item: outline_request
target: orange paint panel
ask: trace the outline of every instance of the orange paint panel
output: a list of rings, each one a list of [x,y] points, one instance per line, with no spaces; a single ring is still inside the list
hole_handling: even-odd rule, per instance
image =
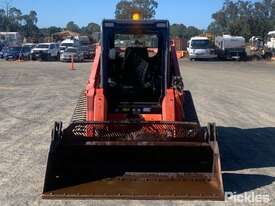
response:
[[[145,122],[146,121],[161,121],[162,119],[162,115],[160,114],[141,114]],[[108,114],[108,120],[115,121],[119,121],[126,120],[127,118],[127,114],[117,113],[119,114]]]
[[[184,105],[183,100],[183,93],[176,91],[175,92],[175,103],[176,117],[176,121],[184,121],[185,117],[183,116],[185,116],[183,106],[184,106],[183,103]]]
[[[175,100],[174,89],[168,89],[166,93],[166,95],[163,100],[162,107],[162,120],[165,121],[174,121],[176,120],[175,111]]]
[[[96,91],[96,87],[98,80],[99,76],[100,64],[100,58],[101,48],[98,44],[97,46],[96,50],[96,54],[91,71],[91,76],[90,74],[86,89],[87,105],[87,113],[86,120],[89,121],[94,121],[94,107]]]
[[[107,102],[104,94],[104,90],[102,89],[96,89],[95,101],[94,106],[94,121],[106,121],[107,119]]]
[[[87,91],[86,90],[87,106],[87,113],[86,120],[89,121],[93,121],[94,119],[94,101],[95,93],[95,89],[91,89]]]
[[[162,119],[162,115],[160,114],[143,114],[143,117],[145,121],[161,121]]]

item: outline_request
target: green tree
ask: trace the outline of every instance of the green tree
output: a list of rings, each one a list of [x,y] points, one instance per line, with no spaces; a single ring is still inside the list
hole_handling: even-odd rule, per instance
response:
[[[74,21],[71,21],[67,23],[66,28],[68,30],[72,32],[80,32],[80,28],[76,23],[75,25]]]
[[[22,13],[20,10],[14,7],[13,7],[9,8],[9,9],[7,13],[8,15],[6,17],[6,23],[5,28],[6,26],[6,31],[15,31],[19,30],[20,26],[20,24]]]
[[[97,24],[92,22],[90,23],[85,27],[82,27],[81,29],[81,33],[89,36],[96,32],[100,32],[100,26]]]
[[[189,26],[188,28],[187,26],[187,29],[185,37],[188,39],[190,39],[192,37],[197,36],[203,33],[203,31],[193,26]]]
[[[59,27],[51,26],[52,27],[45,28],[41,28],[40,31],[41,32],[43,36],[47,37],[47,36],[49,37],[56,33],[61,32],[63,29]]]
[[[5,31],[9,30],[7,28],[8,23],[8,19],[6,15],[6,11],[4,9],[0,9],[0,29],[1,31]]]
[[[151,19],[155,16],[157,7],[158,7],[158,2],[155,0],[121,0],[117,3],[116,7],[115,14],[116,19],[130,19],[131,17],[131,13],[136,10],[140,11],[142,14],[143,19]]]
[[[40,39],[45,39],[47,36],[47,38],[51,38],[53,37],[53,33],[54,34],[62,31],[63,29],[59,27],[51,26],[52,27],[38,29],[40,30]]]
[[[170,32],[172,37],[181,37],[185,36],[187,28],[185,25],[181,24],[172,24],[170,27]]]
[[[222,9],[213,14],[212,17],[215,20],[208,26],[208,31],[212,32],[216,34],[228,33],[234,35],[241,35],[248,39],[252,36],[260,36],[264,38],[268,31],[275,29],[275,0],[266,0],[255,2],[237,0],[239,1],[226,0],[223,5]]]
[[[28,38],[32,38],[34,42],[35,41],[38,41],[41,35],[41,33],[39,29],[36,24],[37,24],[38,21],[37,14],[36,12],[32,10],[32,11],[29,12],[29,14],[21,16],[22,22],[22,24],[20,30],[23,34],[24,36]]]
[[[185,25],[181,24],[172,24],[170,27],[170,32],[172,37],[184,37],[185,39],[189,39],[194,36],[201,35],[199,34],[203,33],[203,31],[193,26],[186,27]]]

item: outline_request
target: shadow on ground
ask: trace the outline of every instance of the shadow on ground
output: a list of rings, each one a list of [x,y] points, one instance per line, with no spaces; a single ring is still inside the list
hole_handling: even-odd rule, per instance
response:
[[[223,173],[224,189],[224,191],[229,192],[235,192],[239,194],[246,192],[252,191],[258,188],[272,184],[275,181],[275,177],[272,177],[267,175],[247,174]]]
[[[274,176],[263,175],[259,174],[241,174],[233,173],[233,171],[256,168],[275,167],[275,151],[274,147],[275,143],[275,128],[265,128],[249,129],[229,128],[221,127],[218,128],[219,138],[219,143],[221,155],[222,163],[222,171],[226,171],[223,175],[225,191],[233,191],[239,193],[248,192],[257,188],[268,185],[272,184],[275,180]]]

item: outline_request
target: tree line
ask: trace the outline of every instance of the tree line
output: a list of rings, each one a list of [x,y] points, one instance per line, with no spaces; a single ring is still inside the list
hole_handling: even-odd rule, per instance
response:
[[[265,38],[269,31],[275,30],[275,0],[265,0],[254,2],[242,0],[235,1],[231,0],[225,0],[222,8],[218,11],[212,14],[212,18],[213,20],[210,24],[207,29],[202,29],[202,30],[192,26],[188,27],[182,24],[173,24],[171,27],[171,34],[174,36],[181,36],[190,39],[190,37],[201,34],[205,32],[211,33],[215,35],[229,34],[234,35],[239,35],[245,37],[247,40],[253,36],[257,36]]]
[[[255,2],[239,0],[238,1],[226,0],[225,1],[222,8],[213,14],[212,17],[214,21],[208,26],[208,31],[217,34],[224,34],[239,35],[243,36],[247,39],[253,36],[259,36],[263,38],[267,35],[268,31],[275,30],[275,0],[264,0]]]
[[[131,13],[134,11],[140,11],[143,19],[151,19],[155,17],[157,6],[158,8],[158,1],[156,0],[122,0],[117,3],[116,7],[115,14],[116,19],[130,19],[131,17]],[[193,26],[186,26],[183,24],[172,24],[171,27],[171,36],[182,37],[183,37],[187,39],[191,38],[191,37],[202,33],[202,30],[199,29]]]
[[[268,31],[275,30],[275,0],[265,0],[254,2],[246,0],[225,0],[223,7],[212,15],[213,20],[210,24],[207,29],[200,29],[193,26],[187,26],[183,24],[171,24],[171,36],[176,36],[183,37],[187,39],[205,32],[210,32],[216,35],[227,34],[244,36],[247,40],[252,36],[260,36],[264,38],[268,32]],[[100,27],[98,24],[91,22],[87,26],[81,27],[71,20],[64,28],[53,26],[46,28],[38,28],[37,24],[38,20],[36,11],[31,11],[27,14],[23,14],[20,9],[11,6],[7,3],[5,9],[0,9],[0,31],[15,31],[20,32],[27,38],[31,38],[37,41],[61,31],[68,30],[92,37],[93,33],[100,31]],[[158,4],[158,0],[121,0],[116,4],[115,15],[115,19],[130,19],[132,12],[137,10],[141,12],[143,19],[151,19],[155,17],[156,11]]]
[[[41,28],[37,27],[38,19],[36,11],[32,10],[27,14],[23,14],[21,10],[15,7],[10,6],[10,4],[6,2],[5,8],[0,9],[0,31],[11,32],[20,32],[25,38],[30,39],[34,42],[42,41],[47,37],[52,37],[56,33],[66,30],[79,33],[80,34],[89,36],[91,40],[94,32],[100,32],[100,27],[98,24],[91,22],[86,26],[80,27],[72,21],[68,22],[64,28],[60,27],[52,26],[45,28]]]

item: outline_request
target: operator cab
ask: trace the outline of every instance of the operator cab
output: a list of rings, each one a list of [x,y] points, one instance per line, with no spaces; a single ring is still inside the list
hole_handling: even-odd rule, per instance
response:
[[[167,78],[169,55],[169,21],[161,20],[132,21],[128,20],[103,20],[102,38],[101,79],[102,85],[107,94],[108,100],[108,109],[110,113],[161,113],[161,105],[167,86]]]

